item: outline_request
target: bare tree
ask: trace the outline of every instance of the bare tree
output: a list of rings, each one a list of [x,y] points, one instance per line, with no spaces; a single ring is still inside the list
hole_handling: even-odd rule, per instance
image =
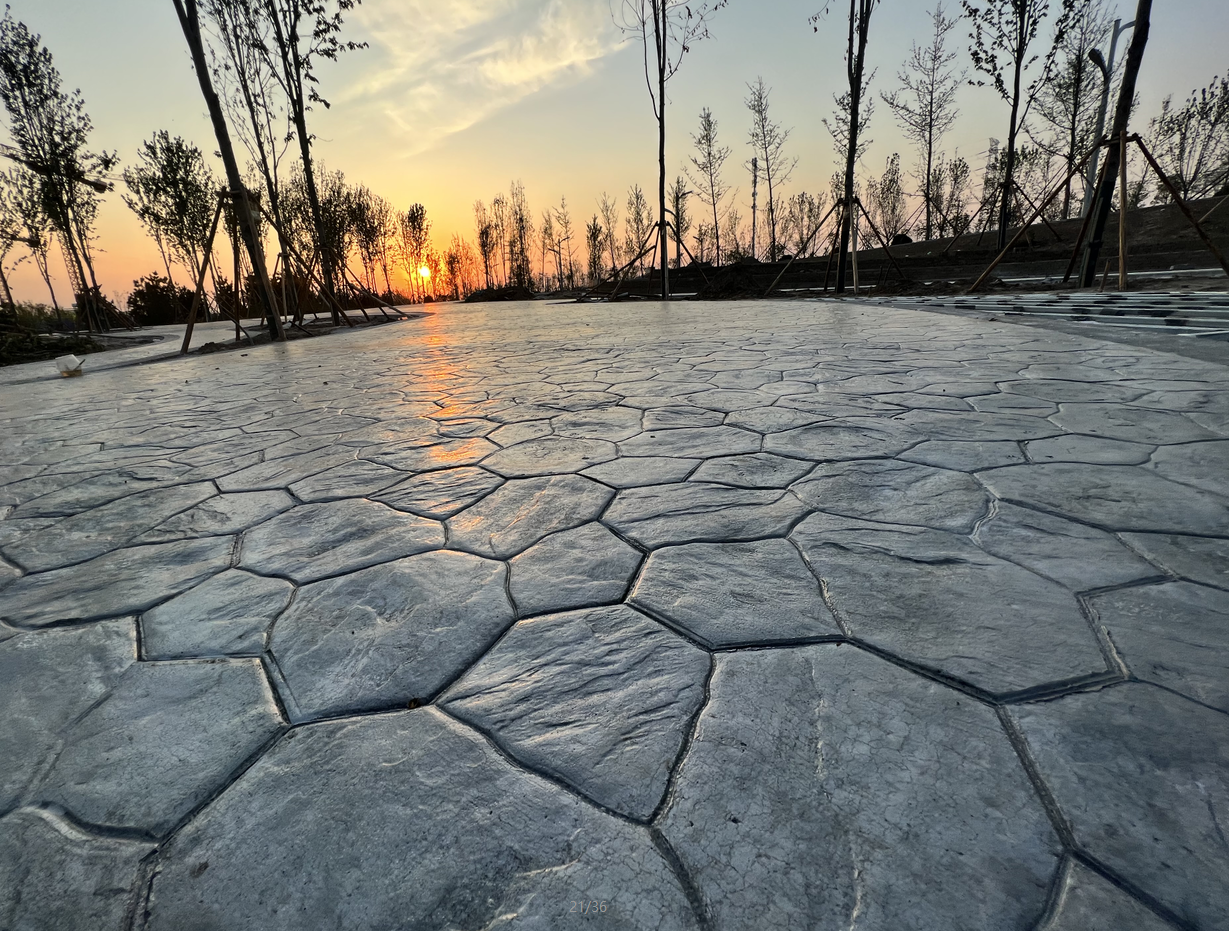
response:
[[[767,211],[767,224],[769,235],[769,261],[776,261],[779,256],[777,229],[777,188],[787,182],[797,164],[797,159],[784,156],[784,147],[791,133],[791,129],[784,129],[770,118],[770,99],[771,89],[765,86],[762,77],[757,77],[756,82],[748,85],[750,95],[744,102],[752,116],[752,125],[749,134],[749,142],[756,155],[754,165],[759,177],[766,182],[768,192]]]
[[[666,130],[666,84],[677,72],[684,56],[696,42],[709,37],[708,20],[718,10],[727,4],[729,0],[621,0],[616,20],[626,34],[633,36],[642,44],[645,77],[659,132],[659,195],[658,224],[663,299],[669,299],[669,274],[666,214],[667,205]]]
[[[919,171],[923,185],[925,228],[925,239],[932,239],[934,194],[931,184],[936,155],[943,136],[953,127],[959,114],[955,104],[956,92],[966,75],[952,67],[957,55],[946,48],[947,36],[957,24],[957,20],[948,18],[940,3],[931,14],[933,31],[927,46],[920,46],[915,42],[905,66],[898,74],[901,87],[890,94],[880,95],[892,111],[907,138],[919,147]]]
[[[687,180],[680,175],[670,187],[669,196],[675,228],[675,246],[676,250],[675,261],[675,268],[682,268],[682,244],[690,231],[693,224],[687,206],[687,198],[693,193],[687,189]]]
[[[1163,101],[1161,113],[1151,121],[1149,134],[1154,142],[1155,156],[1167,176],[1184,199],[1210,196],[1217,193],[1229,193],[1229,126],[1229,79],[1214,77],[1207,87],[1193,91],[1181,106],[1174,108],[1171,96]],[[1161,199],[1169,200],[1169,191],[1157,183]]]
[[[866,51],[871,17],[878,0],[850,0],[845,60],[848,90],[836,97],[837,108],[834,121],[828,127],[845,159],[843,197],[847,206],[842,222],[835,290],[840,294],[845,290],[849,247],[855,190],[855,167],[869,142],[861,138],[865,123],[869,121],[873,102],[865,100],[865,113],[863,106],[873,74],[866,74]],[[818,22],[825,13],[821,12],[811,18],[812,25],[818,32]]]
[[[720,228],[723,209],[723,202],[730,189],[723,181],[721,175],[723,167],[731,153],[730,148],[721,146],[718,140],[718,125],[709,108],[705,107],[701,112],[699,132],[691,137],[697,153],[689,157],[696,173],[694,177],[688,174],[692,184],[698,189],[699,196],[712,212],[712,224],[709,230],[714,239],[714,265],[720,265],[722,253]]]
[[[966,160],[957,156],[950,160],[940,160],[932,169],[930,188],[934,197],[934,205],[939,215],[936,227],[939,238],[963,235],[970,228],[972,219],[968,213],[968,198],[970,193],[972,173]]]
[[[494,227],[486,205],[479,199],[474,205],[475,221],[475,229],[479,254],[482,262],[485,286],[488,290],[492,288],[492,263],[496,247]]]
[[[566,264],[567,288],[575,288],[574,251],[572,222],[566,201],[566,197],[562,197],[559,208],[554,211],[554,215],[557,231],[557,239],[560,249],[560,270],[561,280],[564,272],[563,265],[563,251],[566,247],[567,262]]]
[[[426,214],[426,209],[420,204],[414,204],[398,218],[398,252],[411,289],[411,296],[425,297],[424,284],[420,271],[424,266],[425,256],[430,238],[431,223]]]
[[[138,163],[124,170],[123,179],[129,191],[123,198],[152,236],[163,253],[169,279],[173,281],[169,259],[173,258],[188,268],[194,280],[199,276],[217,203],[218,182],[206,163],[200,149],[178,136],[172,138],[167,131],[159,131],[138,150]]]
[[[100,194],[108,189],[108,184],[90,183],[90,177],[110,171],[119,162],[115,153],[93,153],[88,148],[88,139],[93,127],[80,92],[66,93],[49,49],[7,10],[0,22],[0,100],[7,115],[9,132],[20,162],[37,177],[45,212],[62,245],[80,310],[92,330],[107,326],[91,253]]]
[[[509,266],[511,283],[518,287],[531,289],[533,281],[530,255],[535,231],[524,186],[520,181],[511,183],[508,216],[509,221],[508,230]]]
[[[549,268],[547,264],[547,253],[554,255],[558,254],[555,232],[553,210],[548,209],[543,212],[542,221],[539,233],[541,249],[541,287],[543,292],[551,291]],[[557,267],[561,268],[561,259],[557,259]]]
[[[603,191],[599,204],[599,212],[605,231],[606,244],[609,252],[610,268],[612,273],[618,270],[620,266],[619,255],[619,245],[617,237],[617,229],[620,221],[619,206]]]
[[[596,284],[604,277],[603,270],[604,259],[605,233],[598,215],[594,214],[585,227],[587,255],[587,268],[588,280],[590,284]]]
[[[827,200],[825,194],[813,195],[806,192],[801,192],[787,199],[782,222],[782,248],[787,247],[792,255],[799,258],[816,255],[819,247],[818,237],[814,234],[823,219]]]
[[[998,248],[1005,248],[1010,216],[1019,133],[1034,100],[1050,74],[1074,7],[1076,0],[1058,0],[1059,11],[1055,21],[1054,39],[1044,57],[1034,52],[1034,45],[1044,21],[1050,14],[1050,0],[961,0],[963,8],[973,27],[970,50],[974,68],[988,79],[974,82],[978,87],[989,83],[1011,108],[1001,182],[1003,190],[998,202],[999,213]],[[1025,84],[1026,73],[1031,70],[1032,80]],[[1040,68],[1033,67],[1040,60]]]
[[[1072,174],[1080,159],[1095,143],[1097,104],[1100,89],[1099,72],[1089,55],[1103,46],[1114,28],[1113,13],[1105,0],[1082,0],[1073,8],[1068,27],[1056,44],[1056,57],[1048,79],[1041,84],[1033,107],[1042,124],[1049,129],[1049,137],[1042,139],[1033,136],[1035,143],[1064,160],[1068,176]],[[1068,177],[1065,184],[1060,216],[1065,219],[1071,215],[1073,177]]]
[[[627,203],[627,217],[625,227],[625,238],[624,247],[625,257],[629,262],[639,256],[653,226],[652,212],[644,192],[639,185],[635,183],[629,192]],[[642,257],[638,263],[639,270],[642,274],[647,264]]]
[[[889,241],[897,235],[908,232],[906,225],[906,202],[903,188],[899,153],[893,153],[887,160],[884,172],[878,179],[872,179],[868,185],[872,212],[875,216],[880,231]]]

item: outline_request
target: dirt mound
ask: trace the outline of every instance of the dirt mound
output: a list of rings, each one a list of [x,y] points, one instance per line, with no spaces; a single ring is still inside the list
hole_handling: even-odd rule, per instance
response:
[[[763,267],[743,264],[721,267],[715,274],[710,276],[708,283],[699,288],[696,294],[697,300],[726,300],[762,298],[766,289],[763,279],[764,274],[761,270],[758,275],[755,269]]]
[[[537,296],[527,288],[518,286],[486,289],[475,292],[463,302],[466,303],[497,302],[522,301],[534,300]]]

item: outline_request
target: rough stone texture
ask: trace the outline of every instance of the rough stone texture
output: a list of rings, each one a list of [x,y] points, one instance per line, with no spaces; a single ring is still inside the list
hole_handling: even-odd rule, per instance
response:
[[[295,502],[285,491],[267,491],[218,495],[185,512],[163,522],[137,539],[141,543],[156,543],[203,537],[235,534],[264,521],[291,508]]]
[[[243,538],[240,565],[257,573],[284,576],[301,583],[333,576],[434,549],[444,545],[444,531],[440,524],[366,500],[348,500],[297,507],[247,532]]]
[[[712,646],[775,642],[841,634],[840,630],[823,601],[819,585],[795,549],[784,539],[745,543],[697,544],[659,549],[650,556],[632,594],[632,603],[667,619],[696,638]]]
[[[691,719],[702,703],[709,656],[627,607],[609,607],[555,615],[519,622],[499,644],[442,697],[443,707],[487,733],[510,754],[533,769],[561,779],[601,805],[632,818],[647,820],[658,806]]]
[[[134,893],[139,864],[153,847],[148,843],[89,835],[41,810],[18,810],[0,820],[0,875],[6,878],[0,885],[0,926],[9,931],[122,931]]]
[[[903,657],[999,694],[1103,672],[1106,665],[1094,635],[1072,595],[1065,589],[1009,562],[990,556],[964,538],[934,530],[859,522],[817,515],[802,522],[793,535],[828,590],[834,611],[848,623],[854,635]]]
[[[1222,591],[1184,582],[1115,591],[1098,596],[1092,600],[1094,610],[1128,667],[1136,677],[1161,685],[1229,713],[1229,599]]]
[[[908,431],[886,425],[876,425],[833,421],[771,434],[764,439],[764,451],[817,462],[895,455],[904,452],[922,438]]]
[[[711,482],[750,488],[785,488],[808,473],[812,467],[807,463],[766,453],[744,455],[711,459],[702,464],[692,477],[694,481]]]
[[[1148,444],[1184,443],[1204,439],[1219,439],[1218,435],[1199,425],[1180,412],[1152,410],[1111,403],[1064,403],[1051,420],[1069,432]]]
[[[1072,865],[1064,881],[1057,909],[1053,918],[1042,926],[1038,931],[1173,931],[1173,926],[1157,916],[1142,904],[1087,867],[1077,863]]]
[[[660,457],[695,458],[750,453],[759,451],[762,440],[758,434],[732,427],[705,427],[651,430],[618,445],[620,455],[635,457]]]
[[[975,479],[963,473],[895,461],[867,460],[819,465],[806,479],[794,485],[794,492],[808,506],[834,514],[874,521],[926,526],[934,529],[968,533],[986,512],[990,499]]]
[[[77,818],[90,824],[144,831],[155,837],[162,835],[225,784],[232,772],[276,733],[280,725],[273,699],[257,659],[206,663],[143,663],[130,666],[107,696],[63,734],[64,748],[35,792],[41,799],[60,804]]]
[[[931,440],[920,444],[900,455],[900,459],[938,468],[969,472],[1026,462],[1019,443],[1004,441],[971,442],[943,440]]]
[[[120,549],[98,557],[84,564],[21,577],[6,587],[0,600],[0,618],[15,626],[40,627],[59,622],[100,619],[141,612],[195,585],[229,566],[233,547],[233,538],[222,537]]]
[[[1071,695],[1054,701],[1012,709],[1046,783],[1072,826],[1077,841],[1100,860],[1196,928],[1219,928],[1229,912],[1229,887],[1222,878],[1229,873],[1229,852],[1223,827],[1229,819],[1229,717],[1146,684],[1128,684],[1102,692]]]
[[[144,658],[155,660],[246,655],[258,655],[264,650],[266,634],[274,619],[288,604],[294,589],[291,584],[282,580],[256,576],[240,570],[231,570],[213,577],[187,592],[145,613],[140,620]]]
[[[516,555],[550,534],[579,526],[596,518],[614,494],[610,489],[581,476],[568,475],[510,481],[448,522],[450,547],[501,560]]]
[[[689,754],[683,763],[661,826],[700,891],[717,931],[753,928],[923,928],[946,929],[1031,928],[1043,912],[1060,845],[992,710],[846,646],[825,646],[718,655],[708,703]]]
[[[430,709],[362,720],[321,724],[290,734],[165,849],[151,895],[148,931],[177,931],[190,927],[217,927],[243,931],[360,931],[374,927],[471,928],[506,926],[565,927],[577,919],[569,910],[576,900],[606,901],[609,907],[593,924],[628,931],[678,931],[696,928],[685,894],[645,831],[600,813],[565,791],[513,767],[471,731]]]
[[[1173,481],[1197,487],[1222,496],[1229,496],[1229,440],[1214,441],[1162,447],[1155,452],[1146,467]]]
[[[1121,465],[1134,465],[1147,462],[1156,447],[1151,445],[1080,435],[1066,435],[1059,437],[1029,442],[1025,446],[1030,460],[1037,463],[1058,462],[1081,462],[1093,464]],[[1009,464],[1001,463],[986,468]]]
[[[674,543],[713,540],[743,540],[782,535],[805,513],[805,506],[796,498],[779,490],[741,489],[708,483],[688,482],[678,484],[626,489],[622,491],[603,517],[604,522],[625,536],[651,549]]]
[[[1060,513],[1111,530],[1229,535],[1229,499],[1187,487],[1135,467],[1056,463],[1052,464],[1015,466],[981,472],[979,476],[989,489],[1002,499]]]
[[[609,442],[601,440],[560,437],[543,437],[508,447],[486,458],[483,462],[484,467],[498,474],[508,478],[571,473],[614,459],[617,454],[615,446]]]
[[[505,567],[499,563],[460,553],[438,552],[414,557],[304,587],[289,610],[275,624],[270,645],[287,684],[286,703],[295,720],[404,705],[413,700],[427,700],[481,655],[514,618],[505,591]]]
[[[664,457],[622,457],[585,470],[582,474],[615,488],[625,488],[682,482],[694,472],[701,460]]]
[[[462,467],[417,475],[374,496],[374,500],[398,509],[436,520],[446,519],[480,500],[503,483],[502,479],[482,469],[473,467]]]
[[[170,516],[189,509],[216,494],[216,489],[210,482],[152,490],[125,497],[87,512],[67,517],[46,528],[17,538],[5,547],[5,555],[31,573],[83,562],[124,546],[142,533]]]
[[[1222,539],[1160,534],[1121,534],[1122,539],[1154,564],[1175,575],[1196,582],[1229,590],[1229,539]]]
[[[640,564],[642,555],[599,524],[593,523],[576,529],[552,535],[519,555],[510,561],[510,591],[521,614],[527,615],[620,601],[624,597],[630,581]]]
[[[981,522],[973,536],[974,541],[989,553],[1022,566],[1078,592],[1118,585],[1158,575],[1156,568],[1136,555],[1114,536],[1087,526],[1037,511],[997,502],[988,520]]]
[[[103,622],[85,628],[57,629],[17,634],[0,639],[0,705],[5,709],[0,718],[0,807],[1,811],[10,809],[20,801],[26,789],[51,758],[64,728],[110,691],[127,668],[136,660],[135,626],[132,620]]]
[[[303,502],[323,502],[355,497],[369,497],[404,479],[404,473],[392,468],[363,460],[347,462],[292,484],[288,490]]]

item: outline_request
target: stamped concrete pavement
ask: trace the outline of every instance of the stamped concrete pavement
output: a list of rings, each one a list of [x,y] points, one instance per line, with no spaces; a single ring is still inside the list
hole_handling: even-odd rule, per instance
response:
[[[1076,335],[882,305],[749,303],[465,306],[373,331],[119,369],[58,381],[27,367],[0,392],[0,929],[268,929],[849,929],[1114,931],[1229,927],[1229,367]]]

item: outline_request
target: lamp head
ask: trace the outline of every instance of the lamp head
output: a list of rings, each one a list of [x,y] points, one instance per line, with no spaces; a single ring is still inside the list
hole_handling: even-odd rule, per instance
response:
[[[1101,71],[1107,81],[1109,78],[1109,71],[1103,56],[1099,49],[1093,48],[1088,53],[1089,58]]]

